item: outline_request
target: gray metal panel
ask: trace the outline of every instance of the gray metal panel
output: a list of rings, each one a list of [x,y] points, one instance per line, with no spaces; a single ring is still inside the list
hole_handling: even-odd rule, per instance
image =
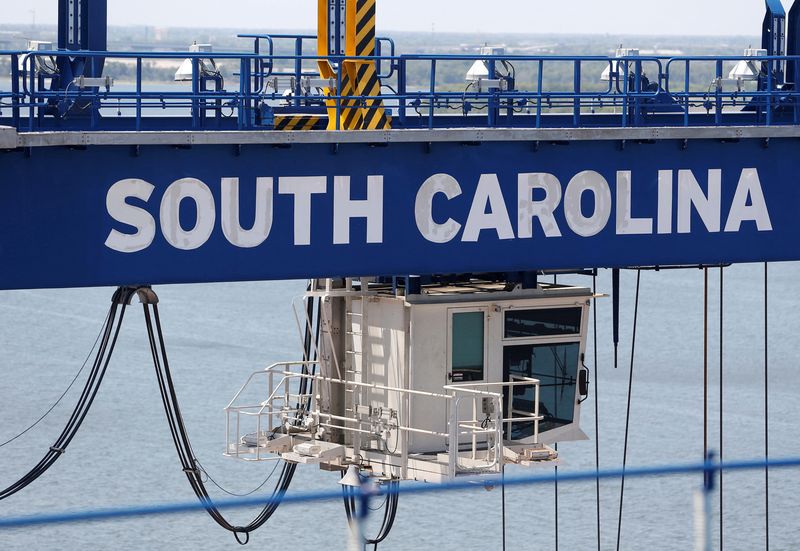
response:
[[[372,131],[164,131],[130,132],[101,131],[95,132],[46,132],[18,133],[15,147],[85,146],[90,145],[243,145],[338,144],[438,143],[447,142],[562,141],[725,139],[800,138],[800,126],[760,127],[595,128],[557,129],[403,129]],[[8,149],[12,134],[17,134],[14,129],[2,127],[0,131],[0,148]]]
[[[564,287],[562,288],[532,289],[522,290],[518,289],[511,292],[499,291],[493,291],[466,293],[410,295],[403,297],[408,304],[450,304],[505,301],[523,299],[539,299],[572,297],[581,298],[587,298],[592,297],[592,289],[580,287]]]
[[[18,137],[16,129],[11,127],[0,126],[0,149],[13,149],[18,147]]]

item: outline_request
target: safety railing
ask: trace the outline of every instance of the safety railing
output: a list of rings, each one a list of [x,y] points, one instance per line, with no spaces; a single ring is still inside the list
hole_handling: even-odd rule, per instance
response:
[[[236,394],[226,408],[226,448],[225,455],[251,461],[259,461],[265,459],[262,454],[278,433],[290,433],[296,429],[302,430],[306,414],[309,410],[314,396],[303,388],[303,377],[317,362],[276,363],[265,370],[253,373]],[[262,377],[266,384],[253,394],[253,382]],[[260,403],[254,398],[263,392],[268,397]]]
[[[0,52],[0,65],[9,64],[10,81],[0,81],[0,109],[11,109],[0,116],[0,122],[24,131],[54,130],[273,130],[276,116],[288,113],[336,117],[329,128],[343,129],[343,113],[378,99],[391,112],[393,128],[448,128],[479,127],[500,128],[773,125],[800,125],[800,92],[783,74],[800,74],[800,57],[668,57],[417,55],[395,55],[395,44],[388,39],[378,39],[390,53],[365,58],[321,57],[306,52],[311,35],[241,35],[254,41],[253,53],[153,52],[70,52],[81,59],[85,76],[66,77],[59,72],[65,52]],[[347,61],[377,63],[382,81],[381,96],[340,95]],[[747,78],[727,78],[732,67],[744,59],[758,70]],[[188,58],[192,71],[179,82],[164,82],[164,78]],[[464,76],[477,58],[493,78],[478,76],[465,82]],[[322,80],[316,67],[320,60],[330,61],[336,77]],[[276,54],[287,40],[295,54]]]
[[[540,380],[524,377],[515,377],[511,382],[483,383],[463,383],[444,386],[444,390],[451,393],[451,407],[449,423],[449,472],[455,474],[474,472],[499,472],[503,462],[504,452],[504,428],[510,441],[513,423],[533,423],[533,443],[538,445],[539,431],[539,422],[544,419],[539,414]],[[519,387],[533,387],[534,393],[533,408],[531,412],[511,409],[510,405],[514,400],[508,399],[509,407],[504,408],[504,390],[512,394]],[[470,437],[470,445],[468,463],[460,457],[462,436]],[[462,419],[461,408],[464,401],[471,407],[471,419]],[[480,451],[484,451],[484,458],[479,458]],[[485,418],[479,419],[479,412]]]
[[[314,374],[312,369],[318,362],[287,362],[276,364],[252,374],[226,407],[226,455],[244,460],[257,461],[273,457],[285,448],[275,444],[278,438],[288,435],[304,434],[313,438],[334,430],[361,436],[363,441],[373,440],[387,442],[392,433],[417,434],[441,438],[448,453],[448,473],[451,478],[461,474],[500,473],[504,457],[504,441],[511,437],[510,426],[515,423],[534,423],[533,442],[538,444],[539,406],[539,380],[519,377],[512,381],[501,383],[469,383],[445,386],[442,393],[428,392],[374,384],[346,381]],[[436,399],[445,403],[450,412],[446,432],[408,424],[400,421],[409,417],[408,413],[383,406],[353,403],[349,415],[336,415],[320,407],[320,388],[310,391],[311,383],[325,386],[329,391],[334,385],[352,389],[358,388],[393,393],[399,397],[423,397]],[[504,409],[504,391],[510,392],[519,387],[533,387],[535,394],[532,411],[514,411]],[[461,446],[465,441],[470,448],[464,451]],[[468,415],[462,415],[464,409],[469,409]],[[267,397],[259,402],[258,395]],[[388,452],[389,446],[384,444],[383,449]],[[393,454],[400,453],[396,445]],[[361,450],[355,450],[353,454],[360,455]]]

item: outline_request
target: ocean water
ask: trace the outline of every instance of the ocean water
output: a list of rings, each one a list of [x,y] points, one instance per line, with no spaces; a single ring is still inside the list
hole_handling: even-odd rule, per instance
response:
[[[224,458],[224,407],[249,374],[276,361],[300,358],[301,348],[289,300],[303,292],[304,282],[265,283],[160,287],[161,314],[180,402],[197,456],[217,482],[236,492],[246,492],[262,483],[273,464],[246,463]],[[193,496],[177,460],[160,402],[140,308],[130,309],[111,367],[92,410],[64,457],[38,482],[0,504],[0,517],[192,500]],[[633,386],[628,465],[639,466],[701,460],[703,444],[703,271],[642,272]],[[102,324],[113,289],[0,292],[0,443],[13,436],[40,416],[65,389],[89,351]],[[763,265],[747,265],[725,269],[724,379],[725,459],[758,458],[764,456]],[[203,512],[176,516],[0,531],[0,549],[162,550],[239,549],[239,545]],[[594,431],[594,389],[582,412],[582,425],[591,440],[560,445],[564,472],[594,468],[595,438],[600,440],[601,468],[619,467],[622,460],[636,273],[623,272],[622,331],[619,369],[612,367],[611,299],[598,300],[598,364],[594,365],[591,333],[586,362],[598,376],[600,433]],[[380,550],[492,550],[501,548],[501,491],[468,491],[401,498],[395,529]],[[770,265],[770,452],[775,457],[800,455],[797,425],[798,365],[796,346],[800,317],[796,285],[800,264]],[[697,475],[627,480],[621,549],[692,549],[693,493],[702,481]],[[339,501],[281,508],[249,545],[255,549],[319,550],[346,548],[347,532],[343,506]],[[556,550],[554,487],[510,487],[506,493],[507,549]],[[725,548],[743,550],[764,549],[764,474],[757,471],[724,476]],[[43,423],[15,442],[0,449],[0,486],[5,488],[35,464],[59,433],[80,392],[83,379]],[[559,485],[559,550],[596,549],[594,482]],[[800,488],[800,469],[771,473],[771,549],[790,550],[800,547],[800,526],[794,516]],[[710,443],[719,450],[719,303],[719,270],[710,270]],[[601,548],[615,548],[619,497],[619,481],[604,481],[601,486]],[[309,467],[300,467],[290,492],[337,491],[338,476]],[[604,271],[598,281],[599,291],[610,292],[610,274]],[[230,515],[241,524],[256,511],[236,511]],[[531,471],[511,467],[508,476],[523,475]],[[573,282],[591,285],[590,278],[568,278]]]

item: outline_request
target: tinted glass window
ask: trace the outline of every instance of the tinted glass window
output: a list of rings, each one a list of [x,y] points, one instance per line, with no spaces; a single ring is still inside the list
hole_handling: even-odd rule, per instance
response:
[[[452,361],[452,382],[461,382],[480,381],[484,380],[484,312],[479,312],[453,313],[452,320],[451,357]]]
[[[558,309],[509,310],[505,314],[505,338],[519,338],[577,334],[580,332],[582,308],[560,308]]]
[[[573,422],[580,348],[579,343],[563,344],[504,346],[504,368],[506,381],[515,376],[532,378],[540,380],[540,391],[539,412],[545,419],[538,425],[541,433]],[[504,404],[510,404],[511,409],[530,413],[534,412],[534,387],[521,386],[514,389],[511,398],[506,392]],[[526,438],[533,435],[533,423],[515,423],[512,428],[512,439]]]

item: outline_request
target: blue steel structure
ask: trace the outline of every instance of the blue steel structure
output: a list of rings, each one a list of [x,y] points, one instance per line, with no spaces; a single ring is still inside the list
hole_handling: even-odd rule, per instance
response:
[[[376,63],[382,86],[380,98],[326,93],[321,88],[341,89],[345,56],[329,56],[337,76],[323,85],[310,35],[242,35],[254,45],[250,53],[105,52],[106,1],[61,1],[58,51],[0,52],[11,64],[11,84],[1,94],[0,289],[356,276],[366,274],[397,278],[466,273],[501,273],[530,282],[537,272],[642,266],[706,265],[799,259],[800,189],[795,182],[800,167],[796,150],[800,137],[800,94],[793,82],[800,66],[800,3],[793,6],[787,18],[778,0],[768,0],[764,28],[764,49],[753,84],[726,78],[737,57],[484,56],[492,78],[454,91],[436,79],[443,66],[468,67],[476,58],[462,55],[397,55],[393,40],[379,37],[375,56],[357,59]],[[278,131],[277,117],[327,116],[332,104],[338,125],[344,111],[371,99],[381,99],[391,115],[391,131]],[[192,58],[192,82],[154,85],[146,81],[152,62]],[[212,57],[226,72],[227,86],[208,86],[203,60]],[[114,62],[136,68],[132,85],[111,84]],[[571,86],[553,85],[554,73],[570,73]],[[108,245],[116,238],[139,244],[125,250]],[[598,76],[608,67],[611,78],[602,83]],[[55,62],[55,75],[41,71]]]

